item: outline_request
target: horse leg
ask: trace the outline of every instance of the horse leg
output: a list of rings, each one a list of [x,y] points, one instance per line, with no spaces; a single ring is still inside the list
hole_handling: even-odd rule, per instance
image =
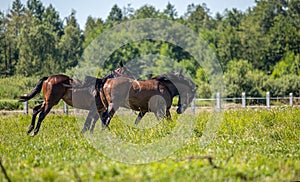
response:
[[[172,120],[171,115],[169,109],[171,108],[167,108],[166,113],[166,119],[170,121]]]
[[[106,120],[108,117],[108,109],[106,109],[105,112],[103,112],[101,116],[102,126],[102,130],[104,130],[106,125]],[[100,116],[100,113],[99,114]]]
[[[163,108],[158,108],[154,113],[157,119],[158,120],[162,120],[160,119],[164,118],[165,114],[164,110],[166,109]]]
[[[142,112],[139,112],[138,116],[135,121],[136,126],[137,125],[146,113],[147,112],[140,111]]]
[[[158,121],[160,121],[163,117],[159,111],[157,111],[154,113]]]
[[[42,104],[39,105],[34,107],[33,110],[33,114],[31,123],[29,127],[29,128],[26,133],[27,133],[27,135],[31,133],[34,128],[35,124],[36,117],[39,112],[41,112],[41,108]]]
[[[91,128],[90,129],[90,133],[93,133],[95,126],[99,118],[99,115],[96,113],[95,113],[93,118],[93,122]]]
[[[95,111],[90,110],[87,117],[85,122],[84,125],[83,130],[82,128],[81,133],[85,133],[86,131],[90,129],[91,122],[93,118],[94,112]]]
[[[113,116],[118,108],[118,106],[113,103],[110,103],[106,112],[107,112],[105,116],[105,120],[103,121],[105,121],[103,130],[107,127],[108,127],[109,124]]]
[[[39,116],[38,122],[35,129],[34,128],[34,133],[31,135],[34,136],[38,134],[38,133],[42,122],[46,116],[50,111],[52,107],[49,107],[47,104],[45,108],[44,106],[44,108],[41,112]]]

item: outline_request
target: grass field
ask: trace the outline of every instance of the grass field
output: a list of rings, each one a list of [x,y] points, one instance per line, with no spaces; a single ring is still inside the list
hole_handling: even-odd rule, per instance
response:
[[[170,155],[160,160],[142,164],[130,164],[116,161],[108,157],[103,151],[96,149],[88,142],[87,137],[91,134],[81,135],[80,131],[81,127],[75,116],[55,115],[50,115],[45,120],[38,135],[33,138],[25,134],[26,130],[30,123],[31,116],[21,115],[0,116],[0,153],[1,161],[11,181],[293,181],[300,180],[300,108],[283,107],[269,110],[262,109],[256,110],[235,110],[223,112],[223,120],[208,144],[204,147],[198,146],[205,131],[206,125],[209,120],[210,114],[206,111],[193,116],[187,113],[184,117],[187,121],[194,117],[195,125],[190,136],[182,147]],[[111,133],[125,141],[138,144],[156,142],[170,134],[179,125],[178,121],[162,121],[146,129],[136,128],[123,122],[122,115],[113,119],[110,126]],[[99,122],[93,135],[97,136],[100,131],[100,124]],[[7,181],[2,170],[0,176],[0,181]],[[157,122],[149,118],[141,121],[145,123]],[[175,119],[180,117],[172,113]],[[170,141],[171,144],[177,141]]]

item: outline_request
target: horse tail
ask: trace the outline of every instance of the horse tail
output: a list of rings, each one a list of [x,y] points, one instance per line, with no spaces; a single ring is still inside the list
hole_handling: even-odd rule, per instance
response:
[[[24,102],[29,100],[33,98],[36,94],[40,93],[40,92],[42,88],[43,82],[48,79],[48,77],[45,77],[41,78],[33,89],[29,94],[24,96],[20,96],[20,98],[19,102]]]

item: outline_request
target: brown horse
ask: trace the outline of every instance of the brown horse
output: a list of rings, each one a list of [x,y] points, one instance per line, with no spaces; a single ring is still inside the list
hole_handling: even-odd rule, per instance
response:
[[[95,87],[101,87],[105,82],[108,78],[112,78],[117,76],[129,74],[121,62],[118,68],[107,75],[102,79],[98,79],[94,78],[94,84],[98,84],[98,86],[92,85],[90,80],[83,82],[77,79],[70,78],[69,76],[61,74],[41,78],[30,94],[20,97],[20,102],[24,102],[30,100],[37,94],[43,90],[44,99],[43,103],[34,107],[33,112],[32,121],[26,134],[30,134],[35,127],[34,133],[31,135],[34,136],[38,133],[40,127],[43,120],[50,111],[52,107],[58,104],[61,99],[65,101],[69,105],[79,109],[89,110],[83,130],[84,131],[90,128],[88,125],[92,119],[96,120],[100,119],[97,111],[97,107],[95,103],[95,97],[97,97],[97,92],[95,91]],[[36,117],[40,112],[36,128],[35,123]]]
[[[185,78],[181,73],[171,73],[169,74],[161,75],[148,80],[142,81],[138,81],[130,78],[124,77],[119,77],[107,80],[100,92],[100,100],[102,104],[100,104],[102,109],[108,107],[102,116],[102,125],[103,129],[108,126],[113,116],[120,106],[130,108],[136,111],[140,111],[140,112],[135,122],[136,125],[147,112],[153,112],[158,119],[160,119],[164,116],[171,118],[169,109],[171,108],[172,100],[174,96],[179,95],[178,107],[177,112],[179,115],[185,111],[195,95],[196,87],[194,83],[189,79]]]

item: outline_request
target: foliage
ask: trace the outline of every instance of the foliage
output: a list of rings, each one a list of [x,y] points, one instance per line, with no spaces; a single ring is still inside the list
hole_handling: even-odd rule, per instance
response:
[[[293,75],[297,75],[300,76],[300,54],[296,55],[292,52],[287,52],[285,57],[279,62],[275,65],[274,69],[271,76],[273,77],[271,78],[279,78],[285,75],[289,75],[289,74]]]
[[[75,66],[82,53],[82,43],[81,31],[77,25],[72,30],[68,26],[71,24],[76,24],[75,11],[72,12],[70,16],[65,18],[67,21],[67,26],[63,28],[63,22],[60,18],[58,13],[51,4],[46,8],[40,0],[28,0],[26,6],[22,4],[20,0],[14,0],[12,9],[8,12],[10,13],[4,15],[2,19],[0,33],[2,43],[0,49],[0,55],[1,65],[0,63],[1,76],[12,76],[16,74],[26,76],[42,76],[56,73],[63,72],[71,66]],[[72,39],[67,42],[68,45],[66,45],[66,39]],[[69,50],[66,56],[65,49]],[[71,45],[73,49],[70,49]]]
[[[203,112],[196,115],[196,124],[191,136],[181,149],[162,160],[140,165],[136,165],[117,162],[105,156],[104,152],[94,149],[80,132],[82,126],[78,124],[74,116],[52,115],[46,118],[38,135],[33,138],[26,135],[25,132],[31,120],[31,116],[20,115],[0,116],[1,123],[0,128],[0,149],[1,161],[12,181],[196,181],[297,181],[300,177],[299,158],[300,112],[299,108],[292,108],[284,107],[270,110],[239,110],[223,112],[223,120],[218,129],[215,136],[207,146],[203,147],[199,144],[205,131],[206,124],[210,117],[210,112]],[[142,142],[149,143],[156,141],[169,134],[177,123],[175,114],[173,122],[162,121],[154,127],[144,130],[139,130],[129,126],[115,116],[111,123],[111,132],[123,140],[137,143]],[[212,156],[212,164],[204,158]],[[0,181],[5,180],[3,173],[0,173]],[[187,114],[186,121],[190,119],[193,115]],[[101,129],[98,124],[95,132]],[[146,117],[141,122],[146,122]]]
[[[23,106],[21,105],[23,104],[15,101],[9,101],[11,100],[6,101],[0,100],[0,110],[21,110]]]
[[[217,13],[214,18],[206,4],[189,4],[184,15],[179,17],[175,6],[168,2],[164,10],[160,10],[151,5],[147,4],[135,10],[129,4],[123,9],[116,4],[112,6],[107,18],[103,20],[99,18],[88,17],[84,29],[80,29],[75,16],[77,11],[73,10],[68,17],[61,17],[52,4],[46,7],[41,0],[29,0],[24,4],[19,0],[14,0],[11,7],[6,13],[0,12],[0,77],[10,77],[15,75],[40,77],[60,73],[67,73],[73,76],[79,63],[87,64],[84,59],[90,59],[85,55],[95,55],[95,59],[99,59],[99,49],[90,50],[86,49],[101,35],[107,30],[123,22],[144,18],[159,18],[168,19],[186,25],[197,33],[215,53],[223,69],[227,84],[227,96],[236,96],[244,92],[253,96],[259,96],[267,88],[264,83],[267,79],[269,84],[281,85],[280,80],[287,75],[299,75],[300,35],[300,21],[299,0],[256,0],[254,6],[243,12],[235,8],[226,10],[222,13]],[[192,56],[185,50],[168,42],[149,40],[142,40],[124,45],[110,55],[105,61],[105,65],[88,65],[92,67],[103,73],[112,70],[121,59],[125,62],[135,61],[141,73],[148,75],[175,70],[183,67],[198,85],[198,93],[201,97],[212,95],[209,80],[198,80],[197,70],[201,69]],[[160,55],[149,69],[144,66],[144,55]],[[241,60],[246,60],[252,66],[244,68],[248,70],[244,76],[242,70],[238,71],[234,66],[239,65]],[[115,39],[128,36],[128,32],[124,31]],[[279,92],[277,90],[272,96],[278,96]],[[204,70],[208,74],[211,70]],[[191,39],[190,44],[195,43]],[[144,79],[145,75],[139,77]],[[164,27],[167,31],[169,27]],[[298,88],[293,86],[293,90]]]
[[[254,70],[252,66],[248,61],[242,60],[233,60],[229,62],[228,67],[229,67],[228,71],[224,74],[226,85],[226,96],[229,97],[240,97],[242,92],[246,92],[246,95],[254,96],[262,96],[262,90],[260,86],[264,83],[265,79],[263,74],[262,72],[258,70]]]
[[[272,96],[282,96],[280,97],[288,96],[290,92],[294,94],[294,96],[300,97],[300,91],[299,93],[300,87],[300,76],[291,74],[287,74],[289,75],[285,75],[279,78],[269,78],[263,85],[264,90],[269,91],[271,91],[270,92]]]
[[[0,79],[0,98],[3,99],[18,99],[20,96],[30,92],[38,82],[39,78],[33,77],[27,77],[16,76],[12,77],[4,78]]]

